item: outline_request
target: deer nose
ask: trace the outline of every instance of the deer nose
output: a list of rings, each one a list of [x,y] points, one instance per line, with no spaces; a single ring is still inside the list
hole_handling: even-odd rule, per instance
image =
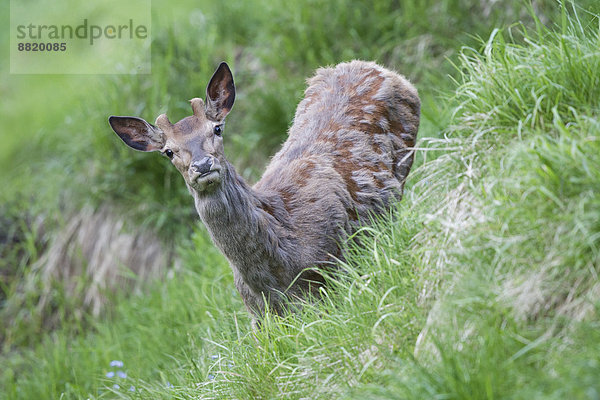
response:
[[[198,161],[194,161],[191,165],[190,168],[195,172],[201,175],[205,174],[209,172],[210,172],[214,162],[214,158],[212,157],[207,156]]]

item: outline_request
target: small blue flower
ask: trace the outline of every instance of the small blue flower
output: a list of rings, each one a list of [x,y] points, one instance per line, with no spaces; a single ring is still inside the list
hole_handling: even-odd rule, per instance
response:
[[[124,364],[122,361],[118,360],[114,360],[110,362],[110,366],[113,367],[121,368],[125,365]]]
[[[215,378],[216,377],[212,374],[209,374],[208,376],[209,380],[214,380]]]
[[[217,355],[211,355],[210,358],[214,360],[218,359],[220,357]]]
[[[116,390],[120,389],[120,386],[117,384],[115,384],[111,387],[114,387],[112,388]]]
[[[166,387],[169,388],[174,388],[174,387],[168,380],[166,383]]]
[[[135,392],[135,388],[132,384],[132,386],[130,386],[129,391],[131,392]]]
[[[108,371],[110,372],[106,373],[106,377],[109,378],[113,378],[115,375],[116,374],[112,371]]]
[[[117,375],[119,378],[123,378],[123,379],[127,377],[127,374],[126,373],[122,371],[118,371],[117,374]]]

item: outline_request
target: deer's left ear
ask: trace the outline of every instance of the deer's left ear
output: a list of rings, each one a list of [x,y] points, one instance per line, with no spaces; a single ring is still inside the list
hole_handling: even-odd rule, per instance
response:
[[[165,135],[160,129],[150,124],[141,118],[134,117],[112,116],[109,119],[109,123],[117,135],[130,147],[136,150],[145,151],[154,151],[162,149],[165,143]]]
[[[222,62],[213,75],[206,89],[206,116],[213,121],[222,121],[231,110],[233,106],[235,98],[235,87],[232,74],[228,65],[224,62]]]

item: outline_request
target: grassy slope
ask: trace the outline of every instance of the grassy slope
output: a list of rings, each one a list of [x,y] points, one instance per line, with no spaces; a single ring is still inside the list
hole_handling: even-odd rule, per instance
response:
[[[239,3],[185,1],[174,7],[166,1],[153,1],[152,74],[95,77],[73,76],[15,76],[7,74],[8,62],[2,63],[2,87],[12,94],[11,102],[2,102],[4,155],[0,159],[0,176],[6,189],[0,192],[0,303],[0,317],[7,327],[0,334],[3,347],[35,345],[46,329],[45,320],[61,321],[61,325],[77,327],[89,317],[80,304],[89,284],[76,278],[86,274],[79,262],[43,267],[50,271],[72,270],[70,282],[47,282],[35,268],[40,254],[75,254],[79,249],[56,246],[54,240],[84,206],[94,209],[109,208],[114,219],[125,218],[125,232],[146,229],[161,237],[167,250],[190,235],[196,215],[183,181],[163,156],[134,152],[122,145],[107,126],[106,117],[111,114],[139,115],[151,121],[158,114],[167,111],[173,121],[190,113],[187,99],[203,94],[207,78],[223,58],[234,68],[238,88],[236,110],[228,119],[226,139],[227,154],[243,175],[253,181],[283,138],[307,79],[316,67],[360,57],[379,61],[402,72],[422,86],[423,113],[420,134],[427,136],[437,135],[447,119],[434,97],[449,83],[444,74],[452,70],[445,57],[455,55],[459,44],[475,42],[469,33],[489,34],[494,21],[503,21],[521,12],[518,0],[504,0],[500,10],[470,0],[412,1],[379,0],[369,8],[353,0],[308,0],[277,7],[266,0]],[[485,21],[474,19],[460,10],[466,9],[488,16]],[[50,299],[48,307],[38,307],[40,296]],[[334,20],[328,16],[336,10],[346,10]],[[22,290],[23,280],[36,290]],[[88,242],[104,242],[102,237]]]
[[[600,64],[598,24],[580,25],[573,15],[558,21],[557,34],[540,27],[512,44],[507,31],[495,33],[481,52],[465,49],[459,64],[462,73],[455,96],[447,102],[456,111],[443,139],[423,140],[425,160],[412,176],[412,186],[394,214],[364,232],[361,247],[352,249],[347,276],[335,280],[323,301],[295,316],[267,319],[261,332],[249,333],[248,318],[233,287],[227,264],[209,242],[201,227],[180,249],[182,267],[143,296],[119,297],[107,320],[97,321],[88,333],[74,336],[60,330],[40,340],[40,344],[3,358],[2,393],[9,398],[96,398],[434,398],[598,398],[600,357],[598,347],[598,248],[600,237],[600,123],[598,113]],[[113,359],[123,360],[127,378],[107,377]],[[432,136],[433,122],[428,123],[422,136]]]

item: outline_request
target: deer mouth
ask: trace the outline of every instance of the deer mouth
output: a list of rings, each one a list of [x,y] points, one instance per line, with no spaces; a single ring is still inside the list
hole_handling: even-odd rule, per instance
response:
[[[220,182],[221,178],[220,173],[220,168],[216,168],[209,171],[204,172],[197,176],[193,181],[191,186],[195,189],[199,191],[203,191],[216,184]]]
[[[210,170],[212,171],[208,171],[201,174],[195,179],[197,180],[213,175],[217,175],[219,174],[219,170]]]

